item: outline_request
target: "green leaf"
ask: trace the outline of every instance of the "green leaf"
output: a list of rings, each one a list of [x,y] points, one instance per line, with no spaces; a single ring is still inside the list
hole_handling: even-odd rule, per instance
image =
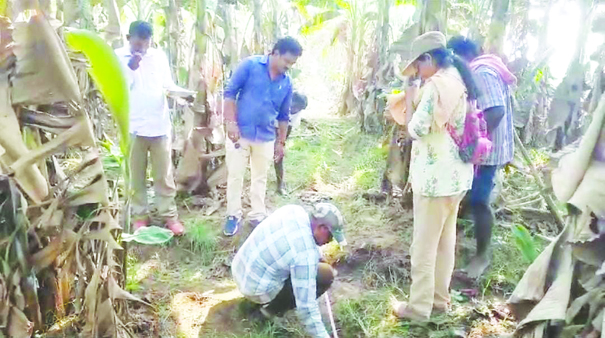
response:
[[[141,244],[156,245],[165,243],[169,241],[174,236],[173,232],[167,229],[154,226],[147,227],[143,227],[136,230],[134,234],[122,234],[122,241],[127,242],[134,241]]]
[[[120,134],[120,147],[122,152],[126,157],[129,153],[129,91],[125,74],[118,58],[110,46],[99,36],[91,31],[80,29],[67,29],[65,36],[66,43],[72,50],[83,53],[88,59],[90,63],[89,73],[103,97],[118,126]]]
[[[534,79],[534,82],[537,83],[538,83],[542,80],[544,76],[544,72],[540,69],[536,72]]]
[[[336,2],[337,6],[343,9],[349,10],[351,9],[351,5],[348,1],[342,0],[336,0]]]
[[[526,261],[532,263],[538,255],[538,251],[535,244],[534,240],[529,232],[524,226],[520,225],[513,225],[511,229],[514,237],[515,243],[517,247]]]
[[[307,35],[322,28],[325,23],[326,22],[335,18],[341,16],[342,13],[336,10],[328,10],[323,12],[319,13],[305,23],[300,29],[301,34]]]

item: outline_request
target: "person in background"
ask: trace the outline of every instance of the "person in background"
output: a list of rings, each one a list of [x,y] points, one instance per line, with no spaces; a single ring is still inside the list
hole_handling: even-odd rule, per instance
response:
[[[405,93],[407,129],[413,139],[410,169],[410,181],[413,192],[414,231],[411,249],[411,280],[409,302],[393,302],[393,310],[399,318],[423,321],[429,319],[432,312],[448,311],[450,301],[449,287],[455,263],[456,223],[459,205],[466,192],[471,188],[473,173],[472,164],[463,162],[459,155],[459,149],[452,136],[461,137],[463,133],[467,109],[467,99],[473,100],[479,94],[470,71],[462,60],[446,49],[446,38],[441,32],[429,32],[418,37],[413,41],[411,62],[404,69],[403,74],[412,78],[420,77],[423,83],[422,87],[416,88],[418,81],[412,81]]]
[[[344,220],[338,208],[330,203],[316,203],[311,212],[307,212],[301,205],[287,205],[277,210],[255,228],[234,257],[231,267],[233,277],[240,292],[248,299],[258,305],[257,310],[266,318],[281,316],[289,310],[296,308],[300,318],[311,337],[329,338],[323,323],[316,299],[329,289],[337,273],[329,264],[321,262],[320,246],[330,242],[334,239],[342,245],[346,245],[344,234]]]
[[[483,94],[477,101],[478,108],[483,112],[492,146],[492,151],[489,157],[477,168],[472,187],[468,200],[474,224],[477,247],[476,255],[472,258],[468,266],[464,269],[469,277],[478,278],[490,264],[490,247],[494,216],[491,208],[490,197],[495,184],[494,180],[497,170],[513,160],[514,150],[514,134],[512,102],[512,91],[510,87],[516,83],[516,78],[497,55],[480,55],[479,47],[471,40],[461,36],[457,36],[450,39],[447,46],[468,63],[473,72],[479,88]]]
[[[300,112],[306,108],[308,101],[306,96],[297,92],[293,92],[291,108],[290,115],[286,137],[287,140],[290,135],[291,131],[299,125],[301,120],[301,116]],[[279,158],[275,157],[274,161],[274,165],[276,174],[277,182],[277,193],[281,195],[285,192],[284,170],[283,165],[283,157]],[[277,148],[278,144],[276,142],[275,147]]]
[[[123,65],[130,92],[130,123],[131,143],[130,166],[131,188],[133,192],[132,200],[133,230],[148,226],[150,220],[147,199],[147,173],[148,161],[151,162],[155,195],[155,206],[160,217],[165,220],[165,226],[176,235],[182,235],[185,229],[178,219],[175,197],[176,193],[171,156],[171,120],[166,97],[167,91],[189,92],[174,83],[167,57],[162,51],[150,47],[153,34],[153,29],[150,23],[143,21],[136,21],[131,23],[127,37],[129,45],[114,51]],[[193,100],[193,95],[186,97],[189,101]]]
[[[278,40],[270,54],[253,56],[244,59],[234,72],[225,89],[224,117],[228,139],[226,141],[226,158],[228,174],[227,191],[227,218],[223,232],[227,236],[234,236],[240,228],[243,215],[241,199],[245,169],[250,163],[251,177],[250,197],[252,209],[248,217],[253,227],[259,224],[266,216],[265,201],[267,174],[272,158],[279,159],[283,157],[292,97],[292,86],[291,79],[286,73],[296,62],[302,53],[302,46],[290,36]],[[277,139],[275,124],[278,120]]]

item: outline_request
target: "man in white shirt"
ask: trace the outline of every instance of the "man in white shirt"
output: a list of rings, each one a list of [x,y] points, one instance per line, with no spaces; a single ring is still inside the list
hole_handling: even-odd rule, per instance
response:
[[[177,208],[174,200],[176,193],[171,156],[171,120],[168,108],[166,96],[167,91],[187,91],[175,85],[171,73],[167,57],[161,50],[150,48],[153,32],[151,24],[143,21],[135,21],[130,25],[128,37],[129,45],[115,51],[118,57],[124,66],[130,92],[130,117],[131,151],[130,157],[132,198],[133,230],[149,225],[146,182],[148,157],[151,162],[155,195],[155,206],[160,217],[164,218],[166,227],[176,235],[184,234],[184,228],[178,220]]]

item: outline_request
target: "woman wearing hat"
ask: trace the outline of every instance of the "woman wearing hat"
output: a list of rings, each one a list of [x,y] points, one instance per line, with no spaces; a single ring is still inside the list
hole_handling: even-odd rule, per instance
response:
[[[464,62],[447,49],[445,36],[439,32],[428,32],[415,39],[412,45],[412,60],[403,71],[403,75],[422,81],[410,81],[411,85],[406,91],[406,117],[407,129],[414,140],[410,168],[410,180],[414,197],[414,230],[411,251],[411,270],[412,284],[410,290],[409,302],[394,302],[394,311],[398,317],[414,320],[427,320],[433,312],[443,312],[449,309],[449,286],[455,262],[456,225],[458,207],[465,193],[471,188],[473,176],[472,164],[463,162],[459,157],[458,148],[451,135],[462,136],[467,109],[467,101],[476,99],[478,92],[469,70]],[[421,88],[416,87],[418,82],[422,83]]]

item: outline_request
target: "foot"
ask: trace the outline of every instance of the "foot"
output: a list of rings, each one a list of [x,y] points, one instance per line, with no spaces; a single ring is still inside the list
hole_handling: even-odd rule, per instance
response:
[[[172,231],[175,236],[180,236],[184,234],[185,230],[185,229],[181,222],[177,220],[168,220],[166,223],[166,228],[167,228]]]
[[[260,218],[262,219],[254,219],[249,221],[250,225],[254,228],[256,228],[261,222],[262,224],[262,220],[263,222],[265,218]]]
[[[250,322],[255,323],[263,324],[269,321],[271,318],[266,315],[263,311],[262,307],[259,306],[255,308],[252,311],[247,314],[247,317]]]
[[[146,227],[149,225],[149,221],[146,219],[138,219],[140,220],[135,220],[132,224],[133,232],[141,228]]]
[[[284,316],[286,312],[276,313],[275,313],[270,310],[269,309],[267,305],[260,307],[260,311],[263,316],[266,320],[268,320],[274,325],[279,328],[284,329],[287,327],[287,322],[286,318],[282,317]]]
[[[229,237],[235,235],[238,231],[240,226],[241,220],[241,219],[235,216],[229,216],[225,224],[223,234],[224,232],[224,235]]]
[[[277,184],[277,188],[276,190],[277,194],[282,195],[284,195],[286,190],[285,183],[283,182],[281,182]]]
[[[490,264],[490,258],[486,255],[479,255],[475,256],[464,270],[466,272],[467,276],[474,279],[479,278]]]
[[[395,315],[400,319],[404,319],[414,321],[426,321],[426,318],[421,317],[423,316],[418,315],[412,311],[409,307],[407,302],[401,302],[394,300],[392,300],[392,308]]]
[[[259,310],[261,314],[262,314],[264,318],[269,319],[273,319],[277,316],[271,312],[266,306],[261,306]]]
[[[438,307],[434,306],[432,310],[432,315],[442,315],[447,314],[451,311],[450,310],[449,306],[442,307]]]

